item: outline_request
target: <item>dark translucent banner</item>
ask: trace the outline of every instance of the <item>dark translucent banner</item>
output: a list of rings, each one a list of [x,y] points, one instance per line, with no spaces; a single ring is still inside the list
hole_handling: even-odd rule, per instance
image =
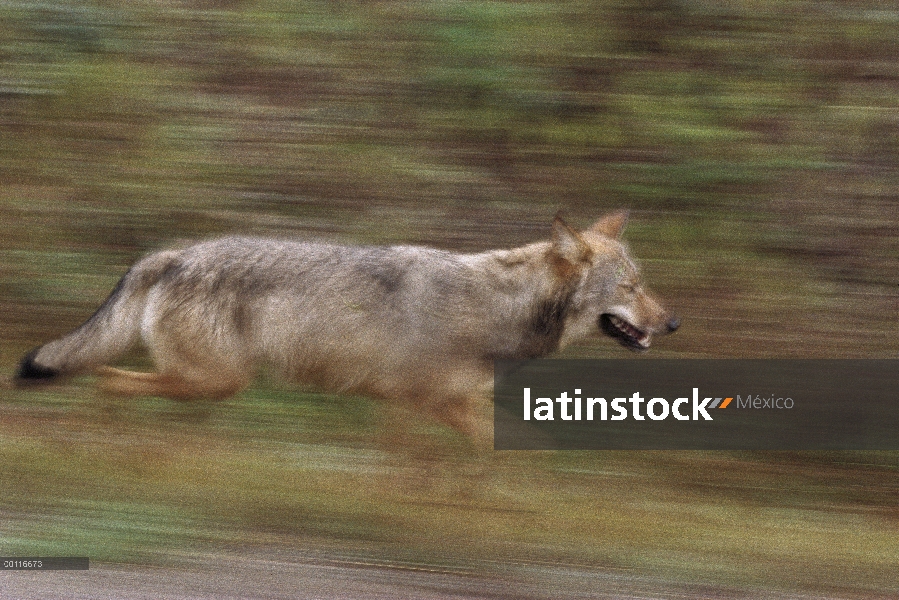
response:
[[[89,557],[0,557],[0,570],[89,570]]]
[[[899,360],[538,360],[530,361],[498,361],[495,365],[495,449],[642,449],[767,450],[899,450]]]

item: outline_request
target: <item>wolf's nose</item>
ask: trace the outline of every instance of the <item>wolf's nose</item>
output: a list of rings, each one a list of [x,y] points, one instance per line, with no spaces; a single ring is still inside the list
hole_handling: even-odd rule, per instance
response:
[[[668,332],[673,332],[678,329],[680,325],[680,321],[678,317],[672,315],[667,322],[667,326]]]

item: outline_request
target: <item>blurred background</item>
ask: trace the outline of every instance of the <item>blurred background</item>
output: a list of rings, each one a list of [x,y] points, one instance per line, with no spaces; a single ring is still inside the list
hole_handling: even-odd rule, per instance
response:
[[[23,352],[76,326],[92,313],[136,258],[184,240],[236,233],[317,238],[350,243],[417,243],[465,251],[518,245],[546,237],[555,212],[582,228],[613,208],[632,209],[626,238],[650,285],[683,319],[679,333],[654,343],[651,358],[897,358],[899,326],[899,7],[872,1],[585,0],[577,2],[480,1],[64,0],[55,2],[0,2],[0,368],[10,374]],[[313,547],[387,561],[422,560],[489,574],[531,561],[727,587],[874,596],[896,594],[895,566],[899,560],[899,453],[517,453],[489,458],[485,474],[472,481],[473,460],[453,433],[412,416],[415,442],[406,452],[384,452],[384,411],[368,401],[287,388],[263,376],[247,393],[225,403],[188,406],[152,399],[113,403],[95,393],[90,377],[46,390],[0,391],[0,554],[88,555],[95,560],[165,565],[174,552],[201,554],[217,547]],[[566,351],[565,356],[634,359],[614,342],[597,338]],[[129,364],[148,367],[138,352]]]

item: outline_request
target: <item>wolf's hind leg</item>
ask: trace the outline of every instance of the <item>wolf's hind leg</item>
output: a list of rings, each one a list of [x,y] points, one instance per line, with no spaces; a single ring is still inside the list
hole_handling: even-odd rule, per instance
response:
[[[242,390],[248,383],[246,378],[220,373],[201,378],[195,377],[190,379],[176,373],[136,372],[122,370],[110,367],[104,367],[97,371],[103,378],[100,386],[103,391],[116,395],[131,396],[157,396],[180,400],[210,399],[215,400],[227,398]]]

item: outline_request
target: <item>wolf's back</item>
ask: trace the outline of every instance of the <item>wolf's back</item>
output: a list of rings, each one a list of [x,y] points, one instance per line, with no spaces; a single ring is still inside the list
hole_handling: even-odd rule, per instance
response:
[[[148,256],[137,263],[124,275],[110,295],[95,313],[83,324],[65,336],[32,350],[22,360],[16,373],[16,380],[20,383],[47,381],[60,376],[76,374],[109,362],[128,350],[137,339],[148,292],[166,272],[177,266],[180,255],[179,251],[165,251]]]

